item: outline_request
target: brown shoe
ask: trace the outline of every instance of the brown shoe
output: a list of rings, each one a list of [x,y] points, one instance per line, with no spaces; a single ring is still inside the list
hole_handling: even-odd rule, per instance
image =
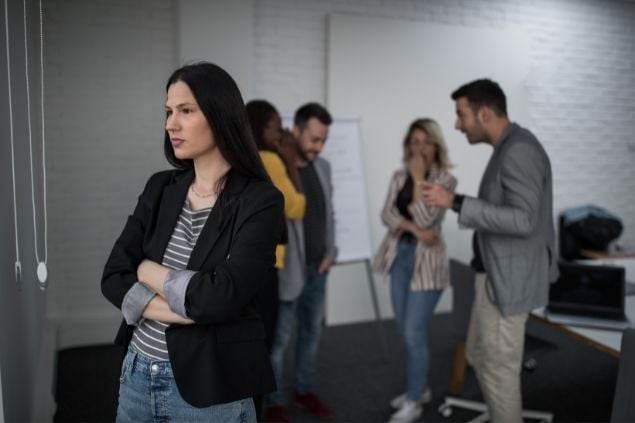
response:
[[[285,407],[281,406],[274,406],[265,408],[264,415],[264,421],[271,423],[289,423],[290,421],[286,413]]]
[[[316,395],[312,393],[304,394],[300,394],[294,393],[294,402],[296,406],[307,409],[313,415],[322,419],[334,419],[335,416],[332,410],[329,409]]]

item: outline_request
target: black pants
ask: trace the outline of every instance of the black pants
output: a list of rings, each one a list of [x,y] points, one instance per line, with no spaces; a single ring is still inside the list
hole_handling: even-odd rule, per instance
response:
[[[268,275],[265,285],[256,302],[256,306],[264,325],[265,330],[267,350],[270,352],[274,339],[277,322],[279,302],[278,273],[278,269],[272,268]],[[263,397],[259,396],[253,398],[256,411],[257,420],[261,421]]]

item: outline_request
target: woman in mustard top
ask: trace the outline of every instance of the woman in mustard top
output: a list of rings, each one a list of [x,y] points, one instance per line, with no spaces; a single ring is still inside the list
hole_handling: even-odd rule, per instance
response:
[[[285,202],[285,218],[290,219],[303,219],[306,203],[305,197],[302,193],[296,164],[297,154],[297,148],[290,131],[282,128],[280,115],[272,104],[264,100],[252,100],[246,104],[247,111],[254,138],[266,170],[271,178],[274,185],[283,194]],[[276,251],[276,266],[279,270],[284,264],[284,244],[279,244]]]
[[[255,141],[264,166],[274,185],[284,196],[284,214],[287,219],[303,219],[306,205],[306,200],[301,188],[300,180],[296,164],[297,156],[297,148],[290,131],[282,128],[280,115],[272,104],[264,100],[253,100],[245,105]],[[266,341],[269,351],[273,341],[277,320],[279,299],[278,294],[278,276],[277,272],[271,272],[272,277],[267,281],[261,296],[259,306],[267,337]],[[276,250],[276,268],[281,269],[284,265],[285,244],[278,244]],[[254,398],[259,422],[261,407],[261,398]]]

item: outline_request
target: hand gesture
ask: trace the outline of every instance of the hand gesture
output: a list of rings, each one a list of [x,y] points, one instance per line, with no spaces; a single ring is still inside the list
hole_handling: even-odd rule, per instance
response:
[[[318,268],[318,273],[321,274],[325,273],[327,271],[332,267],[333,263],[334,262],[330,259],[326,258],[324,259],[323,259]]]
[[[423,229],[419,228],[415,233],[415,235],[419,241],[423,242],[426,246],[432,246],[436,245],[440,242],[440,238],[438,233],[431,229]]]
[[[421,185],[423,199],[426,205],[436,207],[451,208],[454,200],[454,193],[449,191],[439,184],[431,182],[423,182]]]

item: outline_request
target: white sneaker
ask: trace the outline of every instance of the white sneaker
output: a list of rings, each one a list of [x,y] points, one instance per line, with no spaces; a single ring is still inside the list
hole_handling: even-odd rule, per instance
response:
[[[413,422],[421,416],[423,408],[419,402],[409,400],[405,400],[403,404],[399,410],[392,415],[388,423],[409,423]]]
[[[407,393],[404,393],[394,398],[390,402],[390,406],[394,409],[400,409],[407,397]],[[421,404],[426,404],[432,401],[432,394],[430,389],[427,385],[422,393],[421,400]]]

